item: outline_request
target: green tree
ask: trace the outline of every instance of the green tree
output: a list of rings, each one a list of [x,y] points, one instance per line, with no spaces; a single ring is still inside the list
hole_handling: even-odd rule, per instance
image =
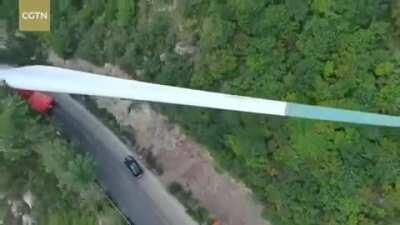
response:
[[[297,20],[300,21],[304,21],[309,11],[309,6],[307,0],[286,0],[285,2],[289,13],[292,16]]]
[[[202,45],[203,45],[205,49],[210,48],[219,47],[223,47],[227,45],[227,44],[233,36],[235,27],[234,23],[228,21],[216,16],[214,16],[205,19],[202,26]]]
[[[329,13],[334,3],[332,0],[312,0],[311,7],[316,13],[319,13],[325,15]]]
[[[123,27],[134,24],[134,20],[136,12],[135,9],[135,1],[133,0],[118,0],[117,3],[117,16],[116,14],[117,20],[117,24],[122,27]]]

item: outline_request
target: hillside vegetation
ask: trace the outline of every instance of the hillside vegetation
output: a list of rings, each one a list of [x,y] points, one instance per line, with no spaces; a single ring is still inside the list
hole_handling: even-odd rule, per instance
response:
[[[81,57],[99,65],[107,62],[119,65],[139,79],[164,84],[274,99],[399,115],[400,111],[400,55],[397,44],[400,33],[400,5],[398,1],[384,0],[212,0],[173,1],[109,0],[93,1],[71,0],[53,1],[53,33],[36,36],[40,41],[64,58]],[[374,224],[391,225],[400,224],[400,148],[399,130],[295,119],[285,119],[273,117],[179,106],[163,105],[158,108],[172,120],[179,123],[200,142],[207,145],[220,166],[246,183],[266,207],[265,216],[278,225],[370,225]],[[175,48],[178,42],[192,47],[195,51],[177,54]]]
[[[22,225],[22,218],[30,218],[38,224],[49,225],[98,225],[100,220],[103,225],[124,225],[123,219],[108,201],[100,188],[95,182],[94,163],[89,157],[77,153],[76,148],[73,144],[66,141],[61,137],[48,120],[31,111],[21,98],[2,88],[0,92],[0,223],[8,225]]]

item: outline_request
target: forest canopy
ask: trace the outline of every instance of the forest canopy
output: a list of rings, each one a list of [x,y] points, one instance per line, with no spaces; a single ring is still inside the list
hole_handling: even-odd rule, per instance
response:
[[[303,103],[330,106],[396,115],[400,115],[400,55],[398,43],[400,35],[400,2],[393,0],[233,0],[155,1],[103,0],[99,1],[59,0],[53,3],[54,17],[51,34],[38,35],[42,42],[64,58],[80,57],[99,65],[109,62],[118,65],[131,74],[134,78],[164,84]],[[173,121],[177,122],[199,141],[207,145],[220,166],[246,183],[265,206],[265,216],[275,224],[288,225],[370,225],[374,224],[391,225],[399,224],[400,208],[400,138],[396,129],[294,119],[284,119],[273,117],[179,106],[155,105]],[[177,54],[176,47],[177,42],[183,42],[197,49],[193,54]]]

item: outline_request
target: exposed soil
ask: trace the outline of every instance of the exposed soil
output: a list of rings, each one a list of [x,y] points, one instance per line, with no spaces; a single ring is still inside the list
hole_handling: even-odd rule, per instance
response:
[[[262,206],[254,200],[251,191],[242,184],[225,173],[223,174],[217,172],[214,167],[214,162],[205,148],[184,134],[178,125],[169,123],[167,118],[151,109],[148,104],[122,100],[96,97],[95,100],[100,108],[104,108],[114,115],[117,121],[122,125],[128,126],[133,129],[138,148],[145,152],[150,151],[163,169],[163,173],[158,176],[163,185],[168,186],[171,182],[176,181],[191,191],[196,199],[225,225],[266,225],[270,223],[261,217]],[[57,66],[96,73],[128,78],[127,74],[114,66],[108,65],[104,67],[97,67],[85,61],[76,59],[64,61],[51,53],[49,58],[49,62]]]

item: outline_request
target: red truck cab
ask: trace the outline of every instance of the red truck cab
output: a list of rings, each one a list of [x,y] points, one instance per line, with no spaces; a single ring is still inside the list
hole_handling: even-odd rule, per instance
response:
[[[27,101],[30,106],[36,111],[40,113],[48,113],[53,107],[55,102],[53,97],[37,91],[23,90],[17,90],[20,96]]]

